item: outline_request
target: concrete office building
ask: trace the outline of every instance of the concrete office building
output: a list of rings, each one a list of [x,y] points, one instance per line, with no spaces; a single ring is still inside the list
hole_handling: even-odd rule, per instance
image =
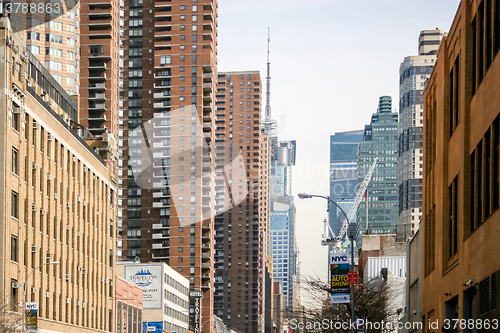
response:
[[[215,184],[216,196],[215,208],[218,215],[215,218],[215,276],[216,280],[215,287],[214,312],[231,329],[243,332],[262,332],[264,328],[264,244],[259,213],[260,189],[260,167],[262,162],[260,158],[261,110],[261,79],[258,71],[220,72],[217,79],[215,145],[216,180]]]
[[[397,162],[398,152],[398,114],[392,111],[391,96],[381,96],[377,112],[372,115],[370,125],[365,126],[363,140],[359,143],[357,166],[358,185],[361,183],[376,157],[378,157],[377,165],[372,175],[368,188],[368,213],[366,213],[366,200],[360,203],[357,213],[357,243],[359,248],[362,244],[362,235],[367,234],[395,234],[398,220]]]
[[[357,154],[359,142],[363,140],[363,130],[340,132],[330,136],[330,192],[329,196],[331,200],[335,201],[347,214],[352,205],[354,199],[356,195],[357,175]],[[337,208],[334,204],[329,203],[329,222],[330,227],[337,237],[345,217],[341,210]],[[350,222],[352,224],[356,223],[356,216],[354,216]],[[329,253],[333,247],[329,246]],[[328,238],[333,235],[324,236]]]
[[[114,285],[115,236],[117,176],[112,168],[85,143],[85,130],[76,123],[78,114],[77,103],[72,99],[34,56],[26,51],[25,32],[12,33],[9,18],[3,17],[0,21],[1,58],[7,60],[0,65],[0,88],[3,93],[0,101],[2,162],[5,167],[0,178],[1,185],[0,234],[3,246],[0,251],[0,286],[13,312],[21,313],[18,305],[23,303],[23,285],[26,284],[26,302],[38,302],[38,329],[42,332],[68,332],[76,329],[82,332],[115,331]],[[60,264],[47,264],[56,261]]]
[[[134,321],[140,322],[142,327],[149,327],[151,332],[155,333],[170,332],[189,333],[189,317],[190,297],[189,280],[183,276],[173,268],[164,263],[154,263],[146,264],[121,262],[116,265],[116,275],[131,283],[136,286],[141,287],[143,296],[142,301],[142,317],[134,317]],[[195,314],[199,315],[200,305],[197,300]]]
[[[148,2],[140,0],[130,0],[125,5],[126,38],[124,42],[124,71],[129,75],[124,77],[123,112],[123,130],[119,139],[120,148],[123,152],[120,161],[121,183],[119,221],[122,230],[119,255],[122,260],[133,260],[137,257],[142,261],[164,262],[189,279],[191,290],[202,290],[201,317],[197,325],[192,314],[190,328],[194,329],[199,324],[203,333],[212,333],[213,325],[210,321],[213,316],[214,280],[213,255],[214,237],[213,216],[215,211],[214,192],[214,153],[208,143],[215,141],[215,95],[217,71],[216,59],[217,31],[217,0],[201,0],[189,3],[182,1],[162,1]]]
[[[452,319],[491,321],[500,318],[499,292],[500,257],[496,254],[500,252],[500,244],[496,237],[500,232],[500,201],[499,171],[500,125],[500,98],[497,91],[500,81],[500,1],[469,2],[461,1],[450,29],[449,35],[444,38],[439,49],[435,66],[424,91],[424,158],[422,234],[423,249],[422,322],[439,320],[438,332],[445,319]],[[467,329],[462,331],[489,332],[497,328],[477,327],[472,330]]]
[[[440,30],[425,30],[420,33],[419,42],[419,55],[405,57],[400,66],[399,119],[399,126],[398,130],[399,138],[398,173],[399,201],[399,212],[398,235],[402,240],[406,239],[414,233],[418,227],[422,208],[422,184],[423,162],[423,96],[424,82],[430,75],[433,69],[437,51],[441,40],[445,34]]]

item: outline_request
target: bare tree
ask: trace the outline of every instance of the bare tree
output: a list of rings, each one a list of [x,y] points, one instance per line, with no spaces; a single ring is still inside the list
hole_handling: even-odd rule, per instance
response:
[[[304,297],[301,312],[292,312],[288,319],[293,331],[302,331],[307,333],[314,332],[348,333],[352,331],[351,322],[351,303],[339,304],[331,304],[330,297],[331,290],[329,284],[323,280],[317,277],[314,278],[308,277],[301,281],[301,292],[308,301],[304,305]],[[377,278],[363,284],[355,286],[355,303],[356,317],[361,318],[368,322],[374,323],[391,322],[395,325],[394,321],[397,316],[393,302],[395,292],[385,279],[381,278]],[[373,333],[391,332],[391,329],[384,329],[380,328],[366,330]],[[302,323],[299,329],[298,322]],[[341,323],[346,323],[343,328]],[[389,325],[384,325],[385,328]]]
[[[21,317],[19,313],[12,310],[12,305],[3,301],[0,305],[0,333],[19,333],[21,330]]]

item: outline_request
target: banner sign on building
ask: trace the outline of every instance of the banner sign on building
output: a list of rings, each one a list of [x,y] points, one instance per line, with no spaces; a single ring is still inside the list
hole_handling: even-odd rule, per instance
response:
[[[162,333],[163,331],[163,321],[159,321],[161,322],[143,322],[143,333]]]
[[[350,303],[350,288],[348,282],[348,277],[350,262],[350,260],[347,253],[344,252],[336,253],[331,252],[329,260],[330,266],[331,290],[331,303]]]
[[[34,302],[27,302],[25,306],[26,323],[26,327],[30,332],[31,330],[36,331],[37,329],[37,325],[38,307],[38,303]]]
[[[193,312],[190,316],[190,326],[191,330],[195,333],[200,333],[201,331],[200,323],[201,317],[201,298],[203,294],[201,291],[191,291],[190,293],[190,297],[191,307],[193,308]]]
[[[162,265],[153,265],[149,264],[147,265],[126,265],[124,271],[125,279],[143,288],[143,309],[162,309],[162,275],[163,277]]]

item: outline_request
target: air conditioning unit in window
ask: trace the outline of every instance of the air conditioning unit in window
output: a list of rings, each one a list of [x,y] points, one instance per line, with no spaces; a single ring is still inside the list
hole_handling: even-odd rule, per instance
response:
[[[33,129],[38,129],[38,123],[37,122],[33,122]]]
[[[82,274],[87,274],[88,272],[88,270],[84,268],[83,270],[82,268]]]
[[[70,225],[66,225],[66,229],[69,230],[71,230],[71,226]]]
[[[82,271],[82,267],[78,266],[77,269],[78,272],[81,272]]]
[[[54,199],[58,199],[58,193],[54,193]]]
[[[31,288],[31,293],[36,293],[37,291],[37,289],[35,288]]]
[[[52,259],[52,254],[50,253],[46,253],[46,259]]]
[[[110,256],[115,256],[116,254],[114,251],[110,251]]]
[[[32,211],[35,212],[37,211],[37,206],[36,205],[32,205]]]
[[[38,170],[38,165],[35,163],[33,163],[32,168],[34,170]]]
[[[71,275],[70,274],[66,274],[66,281],[69,281],[71,279]]]
[[[47,134],[47,139],[48,141],[52,141],[53,139],[53,135],[50,133]]]
[[[31,252],[34,253],[38,253],[39,247],[37,246],[32,246],[32,248]]]
[[[79,195],[77,198],[78,203],[79,202],[81,201],[81,197]]]
[[[45,215],[45,210],[42,209],[40,212],[40,215],[43,216]]]
[[[12,288],[17,289],[22,288],[22,284],[17,282],[12,282]]]
[[[13,107],[12,113],[13,112],[15,114],[21,114],[22,110],[20,107]]]
[[[68,298],[66,298],[66,303],[69,304],[70,303],[70,299]]]
[[[49,174],[47,176],[47,180],[50,181],[54,180],[53,179],[53,176]]]
[[[71,208],[71,203],[69,202],[67,202],[67,208]]]

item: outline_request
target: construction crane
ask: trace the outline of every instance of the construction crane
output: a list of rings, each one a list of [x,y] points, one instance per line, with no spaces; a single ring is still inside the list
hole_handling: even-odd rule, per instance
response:
[[[325,235],[323,235],[322,246],[333,245],[340,248],[340,245],[347,233],[349,225],[349,221],[351,221],[356,213],[360,203],[363,198],[378,160],[378,157],[376,157],[373,162],[366,175],[363,181],[359,187],[353,203],[350,208],[347,214],[342,210],[345,216],[340,232],[337,236],[335,234],[328,223],[324,219],[325,225]],[[327,225],[332,237],[330,238],[324,236],[328,234]],[[328,198],[329,202],[331,200]]]

